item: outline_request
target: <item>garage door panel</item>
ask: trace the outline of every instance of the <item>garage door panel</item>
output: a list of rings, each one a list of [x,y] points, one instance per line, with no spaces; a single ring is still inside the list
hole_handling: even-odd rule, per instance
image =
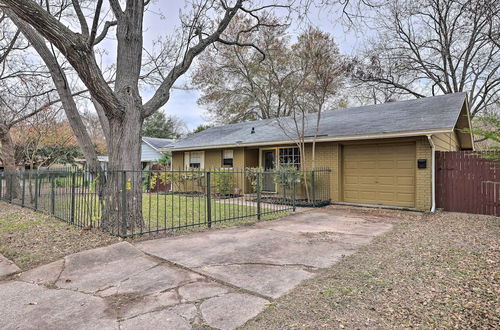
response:
[[[398,200],[402,202],[413,203],[414,201],[414,194],[412,193],[402,194],[404,193],[398,193]]]
[[[414,160],[398,160],[397,163],[396,168],[401,169],[414,169]]]
[[[389,185],[393,186],[396,182],[397,181],[395,177],[393,176],[379,176],[377,180],[375,181],[382,185]]]
[[[344,201],[348,202],[413,207],[415,203],[415,144],[410,144],[386,144],[345,146],[343,154],[343,193]]]
[[[397,180],[396,184],[400,186],[409,186],[413,188],[415,185],[415,181],[414,177],[402,176],[398,176],[396,182]]]
[[[383,161],[378,161],[377,164],[377,168],[383,170],[391,169],[395,168],[395,161],[391,160],[385,160]]]
[[[358,168],[363,170],[364,169],[371,169],[375,167],[376,166],[376,162],[372,160],[360,160],[358,163]]]
[[[393,192],[379,192],[377,195],[377,199],[383,202],[389,203],[394,200],[395,200],[395,193]]]
[[[353,184],[356,185],[359,183],[359,177],[355,176],[345,176],[344,179],[344,183],[346,187]]]
[[[359,184],[364,185],[373,185],[378,180],[375,177],[371,176],[360,176],[358,182]]]

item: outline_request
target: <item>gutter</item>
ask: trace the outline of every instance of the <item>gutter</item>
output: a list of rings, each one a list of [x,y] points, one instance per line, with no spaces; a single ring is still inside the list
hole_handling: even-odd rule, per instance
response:
[[[435,212],[436,210],[436,205],[435,194],[436,190],[435,175],[435,154],[436,148],[435,150],[435,145],[432,139],[432,134],[428,134],[427,137],[432,149],[431,172],[431,183],[432,189],[431,187],[432,193],[432,203],[431,207],[430,212]]]
[[[368,140],[374,139],[395,138],[411,137],[453,132],[453,128],[442,128],[439,129],[393,133],[389,133],[361,135],[340,136],[332,137],[325,137],[317,138],[315,142],[336,142],[345,141]],[[232,143],[217,145],[183,147],[175,148],[174,145],[157,149],[161,152],[203,150],[211,149],[245,147],[246,146],[253,147],[275,145],[283,145],[297,143],[293,140],[279,140],[275,141],[255,142],[236,143]],[[314,139],[305,139],[304,143],[311,143]]]

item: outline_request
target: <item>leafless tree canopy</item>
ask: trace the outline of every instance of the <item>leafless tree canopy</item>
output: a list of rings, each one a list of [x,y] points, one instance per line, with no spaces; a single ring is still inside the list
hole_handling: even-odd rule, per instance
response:
[[[493,0],[426,0],[420,1],[398,0],[385,0],[383,1],[366,1],[362,3],[369,18],[363,17],[364,21],[376,31],[373,41],[368,45],[365,56],[360,58],[354,74],[357,80],[390,96],[405,95],[420,97],[437,94],[460,92],[464,91],[469,92],[469,101],[473,116],[483,111],[498,100],[500,80],[499,68],[500,62],[500,50],[498,40],[500,40],[500,2]],[[361,11],[351,10],[351,18],[360,15]],[[359,19],[354,21],[361,24]],[[351,2],[357,4],[361,2]]]
[[[42,111],[49,109],[56,101],[57,95],[50,81],[50,75],[45,67],[30,50],[30,45],[21,32],[4,13],[0,12],[0,158],[7,173],[11,173],[16,170],[17,165],[12,137],[12,128],[22,122]],[[6,194],[7,198],[17,198],[20,192],[17,177],[9,175]]]
[[[88,90],[97,111],[106,137],[110,158],[109,168],[115,170],[140,170],[140,133],[144,119],[152,114],[168,102],[171,90],[178,79],[187,72],[196,57],[209,46],[218,43],[243,47],[254,47],[240,38],[242,34],[256,31],[263,25],[261,14],[277,9],[286,12],[290,7],[290,1],[202,0],[192,0],[180,18],[179,32],[174,38],[158,40],[154,48],[144,51],[144,16],[150,1],[138,0],[118,1],[48,0],[37,2],[29,0],[0,0],[5,12],[14,19],[23,32],[31,35],[30,42],[39,41],[37,51],[51,69],[53,81],[59,81],[58,91],[66,101],[65,110],[71,105],[66,78],[57,59],[60,54],[71,66]],[[134,187],[128,194],[128,228],[142,224],[141,207],[141,187]],[[72,111],[68,118],[82,146],[87,159],[94,160],[97,153],[87,142],[88,133],[81,118]],[[117,191],[116,182],[107,182],[107,220],[111,228],[118,224],[118,198],[112,195]],[[238,14],[248,18],[252,22],[229,40],[224,32]],[[116,47],[116,59],[112,65],[105,67],[101,62],[103,49],[98,46],[105,40],[111,45],[104,48]],[[157,85],[151,98],[143,100],[140,87],[141,78]],[[107,39],[114,31],[114,40]]]

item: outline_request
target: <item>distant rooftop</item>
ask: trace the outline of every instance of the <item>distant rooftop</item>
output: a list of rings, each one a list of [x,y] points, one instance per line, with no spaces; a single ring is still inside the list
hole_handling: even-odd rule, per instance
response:
[[[333,138],[352,137],[362,135],[370,135],[411,132],[420,131],[453,130],[466,99],[466,93],[457,93],[411,100],[357,107],[324,111],[321,118],[318,135],[322,138],[329,137]],[[251,121],[209,128],[205,130],[177,141],[165,148],[173,150],[191,149],[196,147],[205,148],[228,145],[256,145],[269,142],[279,142],[288,141],[297,138],[292,119],[288,117],[286,118]],[[305,116],[305,137],[313,136],[315,132],[316,120],[316,114],[310,114]]]
[[[170,139],[158,138],[146,137],[142,137],[142,140],[146,143],[148,144],[155,149],[164,148],[165,148],[171,145],[174,141]]]

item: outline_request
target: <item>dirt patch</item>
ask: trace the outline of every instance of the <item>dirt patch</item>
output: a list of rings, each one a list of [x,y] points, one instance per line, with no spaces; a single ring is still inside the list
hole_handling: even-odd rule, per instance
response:
[[[50,216],[19,207],[0,202],[0,253],[13,261],[23,270],[28,269],[57,260],[66,255],[89,249],[107,245],[121,241],[121,239],[96,230],[84,230],[65,223]]]
[[[136,305],[142,303],[144,299],[144,296],[137,293],[126,293],[122,294],[115,294],[104,298],[106,302],[108,307],[105,311],[109,316],[114,317],[123,317],[127,310],[131,309]]]
[[[358,216],[373,221],[388,221],[394,224],[394,229],[386,235],[379,237],[355,254],[347,257],[314,279],[306,282],[281,299],[243,327],[248,329],[307,328],[461,328],[499,328],[500,284],[499,264],[500,258],[500,221],[499,217],[448,213],[427,214],[379,209],[355,208],[332,206],[333,210]]]

